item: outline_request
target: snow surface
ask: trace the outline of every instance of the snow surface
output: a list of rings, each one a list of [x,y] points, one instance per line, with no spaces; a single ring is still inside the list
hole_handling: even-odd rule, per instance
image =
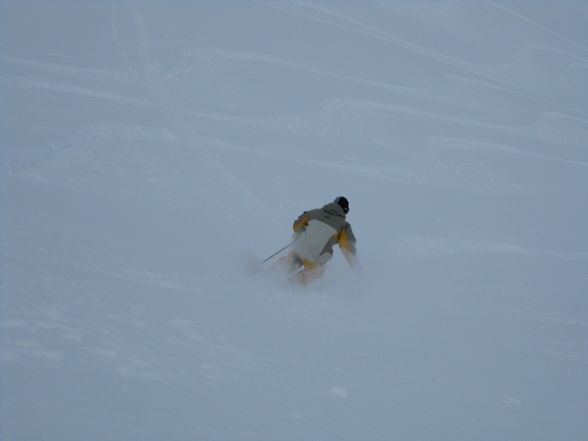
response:
[[[1,201],[0,430],[1,440],[216,440],[583,441],[588,439],[588,43],[588,3],[580,1],[386,1],[222,0],[180,1],[0,0]],[[277,277],[250,273],[250,267],[289,242],[291,221],[305,209],[318,207],[340,195],[348,196],[363,272],[354,274],[338,251],[322,280],[306,288],[296,288]]]

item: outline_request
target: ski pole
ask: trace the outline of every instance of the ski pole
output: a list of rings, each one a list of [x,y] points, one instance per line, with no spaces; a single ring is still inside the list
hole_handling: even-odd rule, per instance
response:
[[[292,243],[290,243],[288,244],[273,254],[261,262],[259,263],[262,264],[268,261],[292,245]]]

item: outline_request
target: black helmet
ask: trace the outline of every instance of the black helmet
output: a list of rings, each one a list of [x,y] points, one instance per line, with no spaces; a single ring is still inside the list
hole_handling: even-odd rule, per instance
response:
[[[334,203],[337,203],[343,210],[346,215],[349,211],[349,204],[348,199],[342,196],[338,196],[340,197],[335,198]]]

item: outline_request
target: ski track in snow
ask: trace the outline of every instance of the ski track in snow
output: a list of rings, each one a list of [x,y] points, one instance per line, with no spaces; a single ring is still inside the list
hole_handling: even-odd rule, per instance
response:
[[[577,261],[588,261],[588,252],[571,252],[543,249],[538,249],[507,243],[486,242],[482,241],[448,238],[439,238],[407,237],[398,240],[399,246],[397,251],[400,256],[407,257],[413,257],[418,259],[436,257],[455,255],[495,254],[496,255],[519,255]]]
[[[317,75],[320,76],[348,82],[369,87],[379,88],[384,90],[398,93],[419,94],[423,94],[423,91],[418,88],[368,79],[351,75],[334,72],[328,69],[277,57],[251,52],[230,50],[225,48],[201,48],[184,52],[184,57],[189,58],[196,57],[196,64],[201,60],[211,59],[216,60],[256,63],[285,68]]]
[[[563,41],[574,46],[583,52],[588,53],[588,47],[576,41],[571,39],[552,29],[539,23],[535,20],[521,13],[510,7],[500,4],[496,1],[492,0],[485,0],[490,4],[501,10],[506,12],[518,18],[527,23],[530,23],[537,27],[542,29],[555,36],[562,41]],[[581,61],[588,62],[588,57],[584,58],[583,57]]]
[[[458,69],[474,76],[492,86],[498,86],[516,95],[527,98],[531,102],[550,106],[570,114],[588,118],[587,114],[571,107],[555,103],[527,92],[518,87],[496,79],[489,72],[485,72],[480,66],[454,58],[398,37],[355,19],[339,13],[334,10],[306,2],[293,0],[285,2],[295,6],[301,7],[302,11],[282,6],[262,0],[253,0],[265,6],[278,9],[290,14],[296,15],[345,30],[385,41],[400,47]],[[574,56],[579,62],[588,63],[588,58]],[[305,8],[316,13],[315,14],[304,12]],[[316,12],[327,16],[329,18],[321,18]],[[563,51],[550,47],[548,49],[557,52]]]
[[[76,85],[53,82],[42,81],[29,78],[12,76],[10,77],[0,76],[0,86],[15,88],[22,88],[28,90],[34,90],[56,92],[66,95],[71,95],[102,100],[110,101],[116,104],[125,104],[129,105],[142,106],[146,105],[146,101],[131,97],[126,97],[120,94],[108,92],[103,90],[98,90]]]
[[[147,86],[153,93],[156,105],[166,113],[164,118],[171,126],[169,130],[177,137],[179,142],[189,148],[195,146],[203,161],[212,169],[216,171],[223,181],[233,189],[233,193],[241,196],[244,201],[248,201],[247,206],[256,207],[263,213],[270,215],[272,210],[254,194],[251,189],[247,186],[209,150],[198,148],[198,142],[189,126],[184,120],[184,114],[173,110],[175,104],[168,99],[169,94],[163,85],[157,81],[149,81]],[[139,57],[143,68],[147,74],[147,78],[151,78],[151,73],[156,71],[152,62],[150,36],[139,6],[135,1],[131,5],[131,14],[137,37]],[[228,217],[238,221],[233,211],[227,208],[226,204],[220,201],[216,204]],[[213,194],[208,192],[209,200],[215,201],[219,199]],[[201,181],[200,190],[206,191],[207,183]]]

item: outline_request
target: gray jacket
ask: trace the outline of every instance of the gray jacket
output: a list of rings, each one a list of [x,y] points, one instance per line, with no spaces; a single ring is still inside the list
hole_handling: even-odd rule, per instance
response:
[[[324,264],[332,257],[334,245],[338,243],[344,255],[351,265],[355,265],[356,245],[356,239],[353,233],[351,226],[346,220],[344,210],[336,203],[329,203],[321,208],[306,211],[295,220],[293,225],[294,237],[292,248],[295,253],[304,258],[317,264]]]

